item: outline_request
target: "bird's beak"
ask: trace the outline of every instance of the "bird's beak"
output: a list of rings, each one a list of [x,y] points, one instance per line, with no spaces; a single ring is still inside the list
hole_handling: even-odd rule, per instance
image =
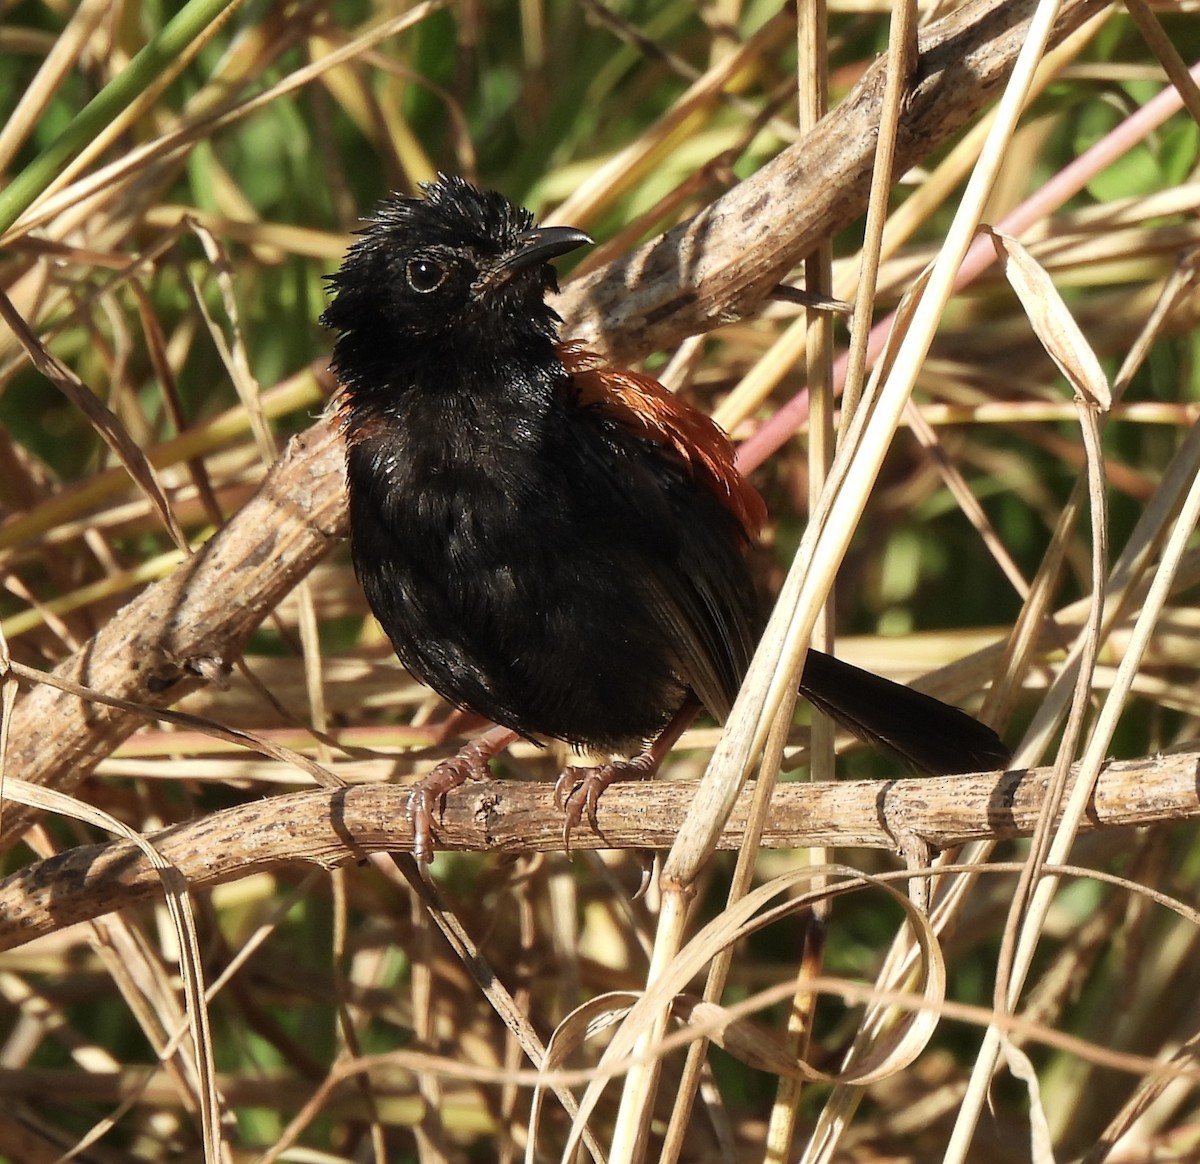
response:
[[[592,238],[583,231],[569,227],[550,226],[534,228],[524,232],[518,236],[516,249],[502,260],[493,271],[505,282],[512,274],[536,264],[547,262],[582,246],[593,244]]]

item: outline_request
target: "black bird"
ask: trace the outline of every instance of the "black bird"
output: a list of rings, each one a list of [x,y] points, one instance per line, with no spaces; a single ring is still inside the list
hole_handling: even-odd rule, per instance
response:
[[[331,363],[341,389],[340,414],[346,435],[352,558],[368,601],[405,667],[449,701],[511,730],[493,743],[543,736],[614,754],[641,751],[692,697],[720,720],[728,713],[764,622],[745,556],[766,514],[761,498],[735,467],[731,442],[711,420],[644,375],[610,367],[601,358],[559,338],[560,319],[544,299],[558,284],[549,261],[592,241],[578,229],[536,226],[530,213],[457,177],[422,184],[423,198],[393,197],[382,203],[329,281],[334,294],[321,322],[338,333]],[[993,731],[958,709],[812,650],[805,664],[800,693],[860,737],[929,772],[945,774],[1003,768],[1011,755]],[[499,749],[479,746],[440,766],[413,794],[415,854],[428,860],[435,802]],[[591,781],[589,803],[622,767]],[[634,770],[651,768],[653,752],[642,752]],[[568,811],[567,835],[583,809]]]

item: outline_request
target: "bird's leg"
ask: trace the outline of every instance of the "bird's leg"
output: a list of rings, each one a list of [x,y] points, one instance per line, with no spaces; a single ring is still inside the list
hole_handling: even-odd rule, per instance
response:
[[[408,799],[408,809],[413,831],[413,856],[425,877],[433,854],[433,839],[432,824],[435,811],[440,817],[447,794],[469,779],[485,779],[489,776],[488,762],[518,738],[518,733],[503,727],[493,727],[465,745],[453,756],[440,762],[414,787]]]
[[[641,780],[653,777],[679,738],[700,711],[701,705],[696,696],[689,696],[664,729],[645,750],[629,760],[614,760],[597,767],[564,769],[555,784],[555,801],[564,814],[563,839],[565,852],[570,853],[570,836],[582,820],[585,811],[594,830],[598,832],[597,811],[599,797],[611,783],[628,780]]]

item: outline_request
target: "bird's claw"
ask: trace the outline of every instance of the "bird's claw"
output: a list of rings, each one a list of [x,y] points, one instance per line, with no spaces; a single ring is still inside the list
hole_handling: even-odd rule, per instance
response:
[[[594,831],[600,833],[597,817],[599,798],[612,783],[635,779],[640,780],[652,775],[657,765],[647,753],[629,760],[613,761],[597,767],[564,769],[555,783],[555,804],[564,814],[563,834],[564,851],[569,857],[571,846],[571,835],[582,821],[585,813]]]
[[[471,779],[480,780],[488,777],[487,756],[473,741],[455,755],[440,762],[415,785],[407,800],[407,808],[413,831],[412,854],[424,879],[428,880],[429,865],[433,858],[433,822],[435,814],[439,820],[444,812],[447,794]]]
[[[565,852],[569,857],[571,848],[571,834],[582,821],[585,811],[594,830],[599,831],[596,820],[596,811],[599,795],[612,781],[603,777],[611,766],[607,765],[597,768],[566,768],[555,782],[555,803],[564,816],[562,837]]]

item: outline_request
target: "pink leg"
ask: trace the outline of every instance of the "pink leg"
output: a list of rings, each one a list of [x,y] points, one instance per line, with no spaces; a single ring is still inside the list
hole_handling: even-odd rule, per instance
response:
[[[487,763],[518,738],[518,733],[504,727],[493,727],[461,748],[455,755],[439,763],[415,785],[408,799],[408,808],[413,830],[413,855],[421,870],[423,876],[427,876],[429,863],[433,856],[433,816],[443,811],[446,795],[469,779],[486,779],[489,775]]]
[[[631,759],[613,761],[598,767],[564,769],[555,784],[555,800],[564,815],[563,839],[565,851],[569,854],[571,834],[582,821],[585,810],[594,831],[599,832],[596,813],[600,796],[611,783],[628,780],[641,780],[653,777],[672,748],[701,709],[696,697],[690,697],[649,747]]]

